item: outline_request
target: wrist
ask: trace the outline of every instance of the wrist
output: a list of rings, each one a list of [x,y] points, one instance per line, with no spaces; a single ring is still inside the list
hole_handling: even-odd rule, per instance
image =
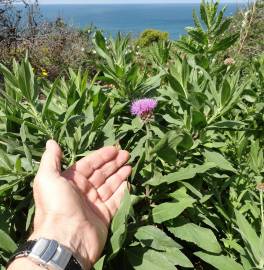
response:
[[[35,228],[32,234],[28,240],[36,240],[40,238],[44,238],[52,240],[56,240],[57,242],[70,250],[75,258],[81,263],[85,270],[91,269],[91,265],[87,251],[83,245],[82,234],[78,224],[72,224],[68,221],[69,222],[63,222],[57,220],[52,219],[48,219],[40,226]]]

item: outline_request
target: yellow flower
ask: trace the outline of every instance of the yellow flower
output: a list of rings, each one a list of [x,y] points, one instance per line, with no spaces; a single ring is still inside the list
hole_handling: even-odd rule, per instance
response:
[[[42,73],[41,73],[43,77],[47,77],[48,76],[48,72],[44,69],[42,69]]]

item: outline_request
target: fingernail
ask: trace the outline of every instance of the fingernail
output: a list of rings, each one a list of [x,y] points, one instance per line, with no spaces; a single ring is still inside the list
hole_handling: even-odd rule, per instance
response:
[[[52,140],[48,140],[46,143],[46,149],[47,149],[51,146],[52,142]]]

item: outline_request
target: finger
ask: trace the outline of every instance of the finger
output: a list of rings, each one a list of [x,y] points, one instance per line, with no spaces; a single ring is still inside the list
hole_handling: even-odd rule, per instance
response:
[[[38,175],[42,174],[48,176],[46,175],[55,174],[59,174],[61,170],[61,164],[62,152],[58,144],[53,140],[49,140],[46,144],[46,150],[43,155],[41,160],[38,172]]]
[[[75,170],[82,174],[83,176],[87,178],[91,176],[94,171],[102,166],[106,163],[112,160],[117,156],[118,152],[117,148],[110,146],[112,147],[105,147],[100,149],[96,151],[90,155],[83,158],[70,167],[68,170]]]
[[[110,199],[106,201],[105,204],[107,207],[111,216],[111,218],[113,217],[119,208],[121,204],[123,198],[126,190],[128,189],[128,184],[125,180],[125,182],[123,182],[112,196],[112,197],[108,198]]]
[[[111,176],[113,174],[129,160],[129,153],[126,151],[119,151],[118,154],[115,159],[105,164],[97,170],[94,171],[94,172],[89,179],[90,183],[96,188],[98,188],[104,184],[107,178]]]
[[[107,179],[105,183],[97,190],[99,196],[103,202],[109,199],[116,191],[123,182],[128,178],[131,173],[131,167],[129,166],[125,166],[120,169],[113,175]]]

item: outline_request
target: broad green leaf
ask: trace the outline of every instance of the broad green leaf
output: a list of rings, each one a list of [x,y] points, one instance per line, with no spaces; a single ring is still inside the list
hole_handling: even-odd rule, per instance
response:
[[[193,243],[205,250],[214,253],[219,253],[221,252],[221,248],[214,234],[210,229],[204,228],[192,223],[189,223],[179,227],[171,227],[170,226],[169,231],[175,235],[175,237],[179,238],[182,240]]]
[[[214,53],[216,52],[225,50],[232,46],[237,40],[239,37],[239,33],[235,33],[235,34],[229,36],[223,39],[216,43],[210,51],[210,53]]]
[[[261,261],[263,257],[264,254],[263,249],[261,245],[260,238],[258,237],[256,232],[248,222],[245,218],[239,211],[235,211],[236,219],[237,224],[239,228],[239,232],[240,232],[242,237],[244,240],[249,246],[253,255],[257,260],[257,261]]]
[[[179,202],[174,202],[164,203],[157,206],[152,210],[153,221],[156,223],[161,223],[165,221],[173,219],[180,215],[185,209],[193,206],[193,203],[196,201],[193,199],[183,199]]]
[[[176,248],[167,248],[166,251],[166,253],[164,254],[169,261],[175,265],[177,265],[181,266],[185,268],[193,268],[193,264],[192,263],[188,258],[180,249]]]
[[[17,245],[16,244],[7,233],[0,229],[0,249],[1,249],[7,252],[13,252],[17,249]]]
[[[6,191],[13,189],[13,187],[14,187],[19,184],[20,180],[16,181],[15,181],[9,184],[4,184],[0,186],[0,195],[1,197],[4,193],[5,194]],[[5,177],[1,176],[2,179]]]
[[[120,227],[121,225],[126,224],[126,220],[129,214],[131,206],[131,196],[127,190],[126,192],[121,205],[117,213],[113,219],[111,226],[111,228],[112,232],[113,232],[117,231]]]
[[[111,225],[112,235],[110,239],[110,243],[112,251],[112,253],[109,259],[111,259],[115,257],[115,256],[119,251],[122,247],[126,237],[127,229],[127,221],[130,210],[132,206],[131,197],[131,196],[127,190],[126,192],[123,201],[116,215],[115,216]]]
[[[225,80],[222,87],[221,96],[221,106],[224,107],[225,105],[229,100],[231,96],[231,88],[229,82],[226,80]]]
[[[192,164],[185,168],[178,169],[180,170],[178,171],[170,174],[166,176],[163,176],[155,177],[147,182],[148,185],[155,186],[166,183],[167,184],[172,184],[178,181],[181,181],[190,179],[194,178],[197,174],[201,174],[204,173],[213,168],[216,167],[216,164],[212,162],[208,162],[202,165]]]
[[[159,252],[154,250],[138,247],[134,247],[136,248],[131,248],[127,249],[126,254],[127,252],[128,259],[133,269],[138,270],[159,270],[163,269],[170,270],[175,270],[175,268],[174,264],[169,261],[166,257],[164,252]]]
[[[136,239],[142,242],[144,245],[152,247],[153,249],[160,250],[164,250],[167,248],[175,247],[177,248],[181,248],[181,246],[168,236],[162,231],[156,227],[149,225],[150,226],[145,226],[138,228],[137,232],[135,234]]]
[[[186,97],[186,94],[184,90],[182,85],[181,84],[174,76],[170,75],[168,75],[168,78],[170,85],[174,91],[175,90],[180,95],[184,97]]]
[[[221,169],[229,171],[236,173],[237,172],[236,170],[228,160],[226,160],[224,156],[217,152],[216,152],[205,150],[204,155],[207,160],[207,162],[213,163],[218,167]]]
[[[225,121],[220,121],[213,124],[207,127],[207,129],[212,129],[210,128],[214,129],[217,128],[222,129],[220,128],[227,129],[231,129],[240,128],[246,125],[244,124],[246,123],[239,121],[235,121],[227,120],[223,120]]]
[[[205,127],[207,124],[206,117],[199,111],[194,110],[193,112],[192,110],[192,128],[197,128],[197,129]]]
[[[213,266],[217,269],[222,270],[244,270],[244,268],[233,259],[227,256],[221,255],[213,255],[202,252],[195,252],[194,255],[195,255],[204,261]]]

